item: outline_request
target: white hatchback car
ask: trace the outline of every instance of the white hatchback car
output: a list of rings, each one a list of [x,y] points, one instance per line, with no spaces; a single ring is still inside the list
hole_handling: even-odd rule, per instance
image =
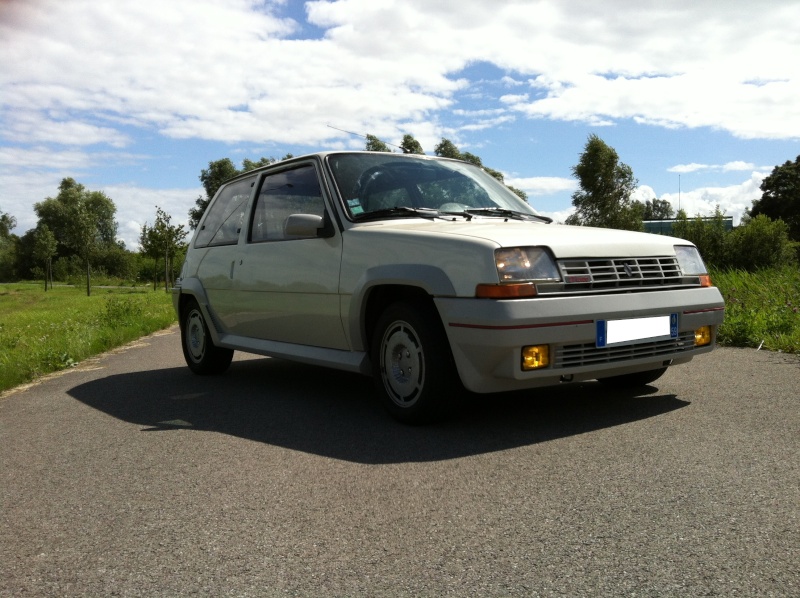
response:
[[[725,306],[694,245],[683,240],[650,234],[552,224],[481,168],[460,161],[416,155],[361,152],[325,152],[288,160],[239,175],[222,186],[210,203],[193,238],[173,297],[180,323],[184,355],[190,368],[198,374],[218,374],[228,369],[234,349],[373,375],[381,400],[393,416],[405,422],[424,422],[444,415],[463,387],[477,393],[516,390],[593,379],[620,385],[646,385],[656,380],[671,365],[682,364],[713,348]]]

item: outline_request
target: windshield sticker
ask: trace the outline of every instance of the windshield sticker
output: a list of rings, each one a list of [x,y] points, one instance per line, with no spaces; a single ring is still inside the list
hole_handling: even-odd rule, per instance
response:
[[[362,214],[364,211],[359,199],[351,199],[347,201],[347,203],[349,208],[352,214],[355,215]]]

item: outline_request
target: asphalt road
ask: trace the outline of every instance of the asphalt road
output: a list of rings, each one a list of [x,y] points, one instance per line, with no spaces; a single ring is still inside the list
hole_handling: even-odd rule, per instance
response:
[[[416,428],[393,423],[372,398],[369,379],[271,359],[238,357],[228,374],[215,378],[194,377],[183,364],[178,336],[173,329],[0,398],[0,596],[800,596],[800,358],[761,351],[722,349],[671,370],[653,387],[640,394],[612,392],[594,382],[514,395],[467,398],[456,419],[441,425]]]

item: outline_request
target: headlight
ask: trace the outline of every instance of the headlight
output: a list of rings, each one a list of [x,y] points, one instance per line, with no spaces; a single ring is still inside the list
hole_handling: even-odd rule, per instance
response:
[[[698,276],[701,287],[711,287],[713,284],[698,250],[693,246],[674,246],[678,262],[682,271],[685,276]]]
[[[690,276],[707,274],[707,269],[696,247],[690,246],[675,246],[676,257],[684,275]]]
[[[495,261],[500,282],[545,281],[558,281],[561,277],[554,260],[544,248],[538,247],[517,247],[515,248],[503,248],[495,250]]]

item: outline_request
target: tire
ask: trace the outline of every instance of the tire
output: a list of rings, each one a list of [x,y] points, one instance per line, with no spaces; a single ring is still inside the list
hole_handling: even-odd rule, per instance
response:
[[[405,303],[393,303],[378,318],[371,346],[371,357],[374,379],[380,399],[391,416],[402,422],[410,424],[422,424],[441,420],[448,414],[452,396],[462,388],[458,378],[449,345],[438,316],[430,306]]]
[[[233,355],[233,350],[215,346],[211,337],[201,309],[195,299],[190,299],[183,310],[180,323],[182,347],[186,363],[195,374],[202,375],[215,375],[223,373],[229,368]]]
[[[597,380],[601,383],[618,388],[634,388],[648,385],[660,378],[667,370],[667,367],[657,369],[599,379]]]

